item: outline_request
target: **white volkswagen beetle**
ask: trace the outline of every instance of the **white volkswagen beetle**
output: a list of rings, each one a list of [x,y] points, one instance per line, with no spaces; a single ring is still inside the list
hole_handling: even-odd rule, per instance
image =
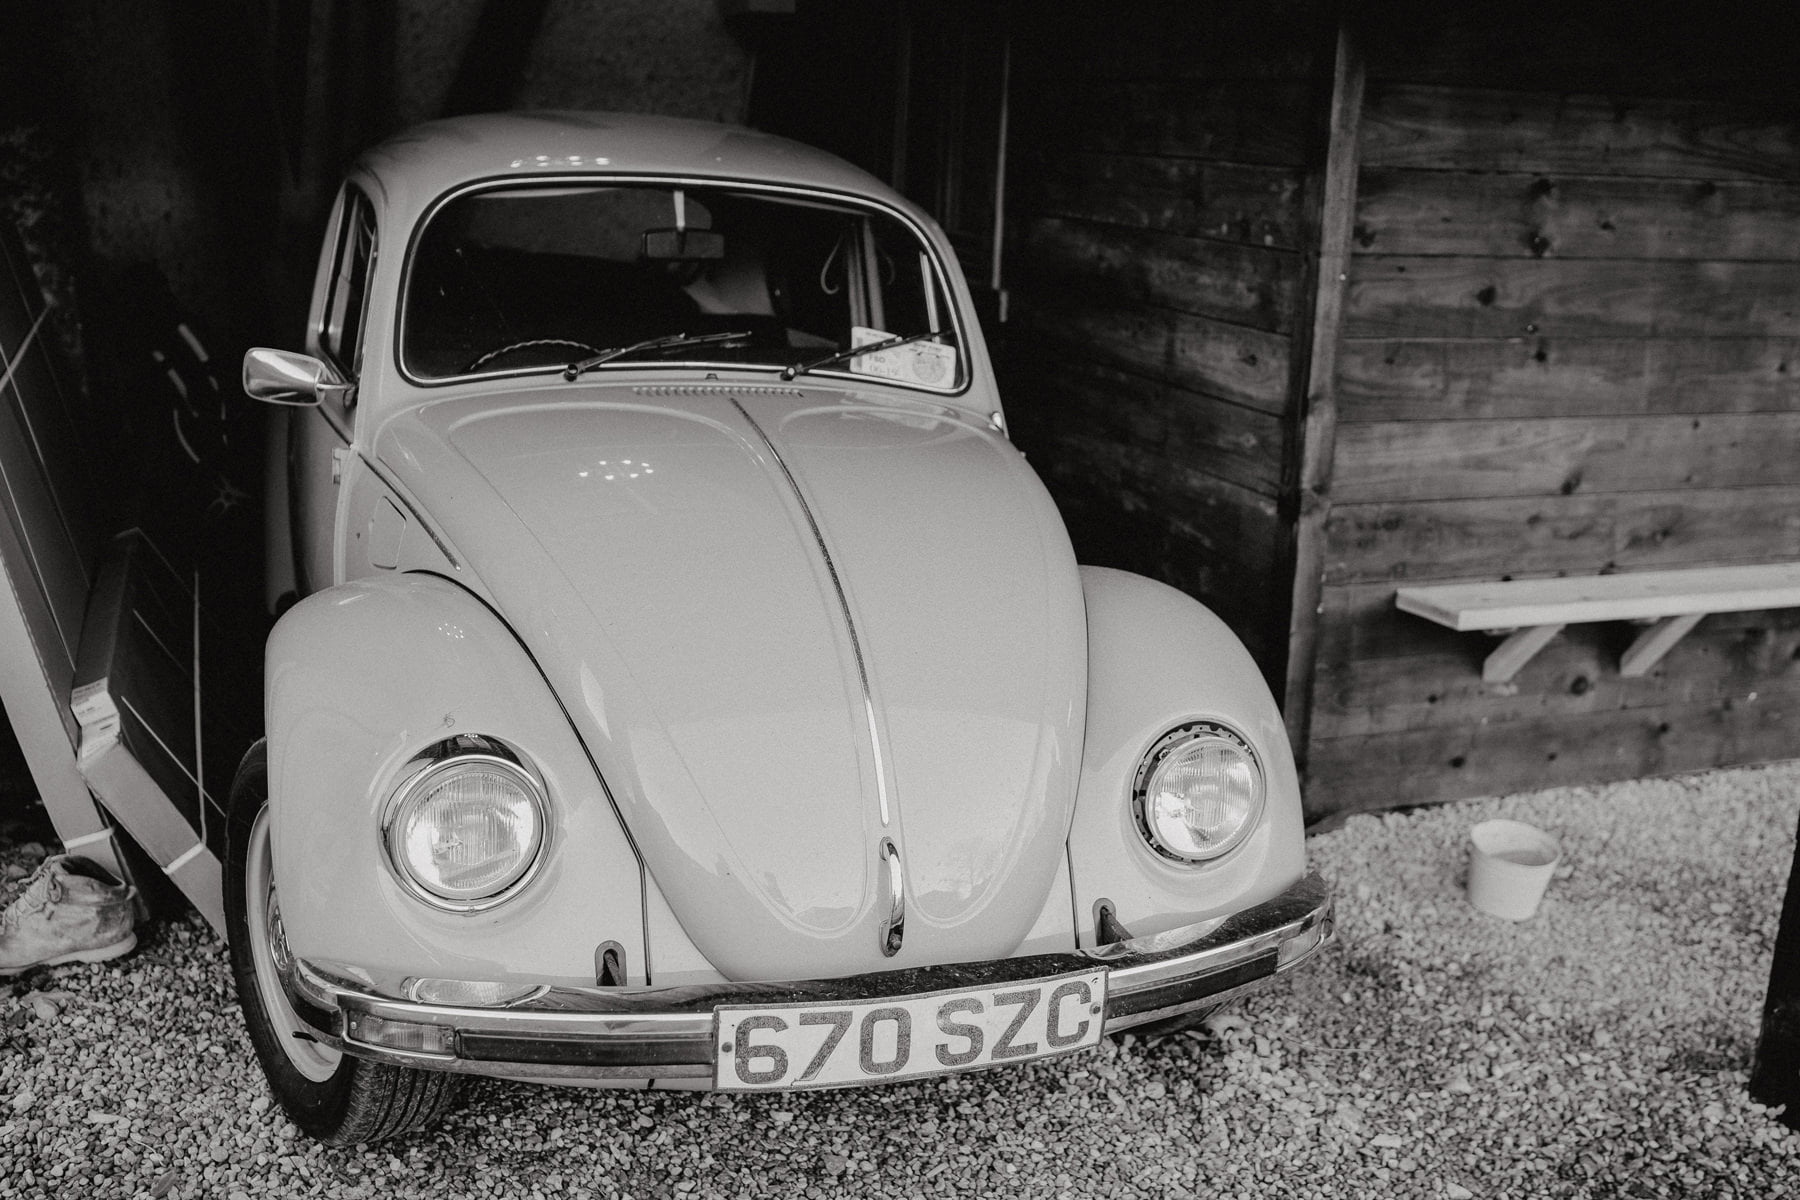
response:
[[[1329,891],[1306,870],[1297,782],[1280,716],[1255,666],[1222,622],[1176,590],[1120,571],[1079,567],[1048,494],[1011,443],[968,291],[943,235],[925,215],[870,176],[815,150],[736,127],[607,114],[521,114],[444,120],[369,152],[344,185],[324,244],[304,353],[256,349],[245,358],[246,390],[294,407],[276,475],[274,590],[299,595],[268,639],[264,739],[247,754],[232,791],[227,897],[233,966],[252,1040],[277,1099],[302,1129],[330,1141],[363,1141],[416,1128],[443,1113],[462,1073],[576,1084],[774,1090],[910,1079],[1081,1050],[1107,1033],[1206,1011],[1302,962],[1331,936]]]

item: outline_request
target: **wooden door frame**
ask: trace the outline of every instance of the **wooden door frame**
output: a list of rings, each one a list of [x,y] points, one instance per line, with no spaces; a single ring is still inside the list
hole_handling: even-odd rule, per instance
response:
[[[1349,18],[1340,18],[1336,31],[1324,169],[1319,189],[1316,263],[1309,271],[1306,303],[1311,317],[1299,323],[1292,357],[1293,381],[1288,462],[1293,475],[1283,489],[1293,524],[1290,537],[1291,591],[1282,708],[1295,758],[1305,777],[1323,583],[1326,532],[1337,425],[1337,372],[1357,196],[1360,129],[1366,80],[1365,60]]]

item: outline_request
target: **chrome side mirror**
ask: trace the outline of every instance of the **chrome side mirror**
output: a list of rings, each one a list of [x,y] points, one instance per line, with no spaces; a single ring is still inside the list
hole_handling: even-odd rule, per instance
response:
[[[308,355],[257,346],[246,352],[243,367],[243,389],[252,399],[271,404],[301,407],[315,406],[327,399],[334,399],[346,407],[354,400],[355,384],[343,379],[330,364]]]

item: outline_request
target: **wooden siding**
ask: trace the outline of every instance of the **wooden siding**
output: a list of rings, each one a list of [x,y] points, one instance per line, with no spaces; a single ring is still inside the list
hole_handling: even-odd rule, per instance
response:
[[[1800,411],[1800,339],[1741,337],[1722,339],[1576,338],[1531,337],[1498,339],[1360,340],[1346,345],[1340,358],[1340,404],[1362,422],[1393,422],[1420,419],[1569,417],[1573,416]]]
[[[1003,380],[1015,438],[1053,491],[1083,562],[1123,567],[1168,581],[1213,606],[1247,643],[1267,674],[1278,680],[1286,645],[1287,547],[1292,521],[1280,501],[1292,473],[1296,334],[1310,318],[1309,261],[1317,240],[1309,164],[1319,157],[1321,102],[1329,97],[1329,26],[1309,2],[1188,5],[1169,1],[1125,19],[1083,4],[1034,9],[1032,35],[1014,40],[1005,278],[1009,294]]]
[[[1800,200],[1791,184],[1716,179],[1574,178],[1544,173],[1444,174],[1428,189],[1418,188],[1416,172],[1401,167],[1369,169],[1360,179],[1358,242],[1363,249],[1382,254],[1508,258],[1713,260],[1800,261]]]
[[[1645,678],[1620,679],[1617,658],[1637,630],[1613,625],[1573,626],[1507,685],[1483,685],[1479,665],[1492,643],[1397,612],[1397,585],[1800,559],[1800,124],[1773,104],[1445,86],[1428,69],[1411,73],[1391,44],[1375,61],[1362,127],[1362,161],[1346,315],[1307,768],[1309,816],[1800,756],[1800,613],[1712,615]],[[1564,59],[1565,80],[1580,80],[1579,64]]]
[[[1478,171],[1712,181],[1731,179],[1792,181],[1800,176],[1800,130],[1790,121],[1745,107],[1692,100],[1496,90],[1399,84],[1372,96],[1364,127],[1364,165],[1432,171]],[[1629,54],[1623,42],[1614,53]]]

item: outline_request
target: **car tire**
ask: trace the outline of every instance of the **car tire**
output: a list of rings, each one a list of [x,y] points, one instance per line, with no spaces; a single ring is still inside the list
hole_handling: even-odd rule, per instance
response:
[[[267,795],[266,743],[260,739],[245,755],[234,778],[229,803],[228,850],[224,881],[227,928],[232,974],[252,1046],[276,1101],[301,1131],[329,1144],[343,1145],[373,1141],[420,1130],[437,1122],[453,1106],[461,1078],[455,1074],[398,1067],[359,1059],[315,1041],[280,984],[276,964],[280,910],[274,893]]]

